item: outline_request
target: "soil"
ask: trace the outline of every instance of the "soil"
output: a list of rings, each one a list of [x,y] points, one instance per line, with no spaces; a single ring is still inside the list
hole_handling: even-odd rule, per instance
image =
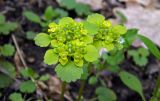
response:
[[[23,52],[24,54],[24,58],[28,66],[32,68],[37,71],[40,75],[45,73],[47,72],[54,76],[55,75],[54,70],[54,66],[49,66],[44,64],[43,61],[43,57],[46,49],[42,48],[39,47],[34,44],[34,41],[28,40],[26,38],[25,32],[32,30],[30,31],[40,32],[42,28],[38,25],[31,22],[27,20],[22,16],[22,12],[25,10],[31,10],[40,15],[42,15],[44,11],[44,10],[48,5],[52,5],[54,8],[59,7],[58,3],[54,0],[0,0],[0,12],[1,12],[6,16],[8,21],[15,21],[19,23],[20,25],[18,29],[15,32],[11,33],[15,35],[20,48]],[[147,73],[148,68],[151,68],[153,65],[157,67],[157,63],[153,56],[149,56],[149,62],[147,65],[144,70],[134,64],[130,58],[126,57],[127,58],[121,65],[122,68],[127,71],[134,74],[139,77],[143,85],[145,97],[146,97],[148,101],[152,94],[153,89],[155,85],[157,75],[157,71],[153,73]],[[111,89],[113,89],[117,95],[118,100],[116,101],[142,101],[139,95],[133,91],[129,89],[122,83],[120,79],[116,74],[112,73],[110,75],[104,76],[102,74],[102,77],[106,83],[106,85],[108,85],[108,81],[104,79],[106,78],[110,78],[111,85],[109,85]],[[103,14],[108,18],[113,18],[114,16],[112,10],[113,8],[118,6],[123,7],[125,7],[125,4],[121,3],[116,4],[112,4],[109,0],[105,0],[105,1],[107,5],[104,9],[97,11],[93,11]],[[90,99],[94,97],[96,97],[95,96],[94,92],[96,87],[101,86],[97,84],[98,85],[92,86],[87,83],[85,86],[85,90],[83,94],[85,99]],[[75,100],[75,95],[78,91],[78,90],[80,83],[79,81],[75,83],[71,83],[68,89],[70,94],[70,97]],[[15,91],[15,89],[8,87],[9,88],[0,89],[2,93],[2,97],[0,97],[0,101],[8,101],[7,99],[9,94]],[[5,43],[13,43],[12,39],[10,35],[6,36],[0,36],[0,45],[1,45]],[[24,95],[26,94],[22,95],[28,97],[32,97],[34,98],[30,101],[35,101],[38,96],[36,93],[29,95]],[[69,10],[69,15],[74,18],[78,17],[77,16],[75,12],[71,10],[70,12]],[[15,64],[15,62],[13,56],[10,60]],[[53,100],[55,101],[57,99],[52,96]]]

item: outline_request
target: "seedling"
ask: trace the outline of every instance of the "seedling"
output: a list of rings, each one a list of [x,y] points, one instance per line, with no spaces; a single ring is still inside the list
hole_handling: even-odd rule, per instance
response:
[[[6,87],[7,87],[12,83],[13,79],[14,78],[16,73],[14,65],[8,61],[5,60],[5,58],[7,58],[11,56],[13,56],[13,55],[15,51],[15,49],[13,45],[9,44],[2,44],[4,45],[0,45],[0,73],[1,71],[0,76],[0,81],[4,81],[2,82],[0,82],[0,89]],[[6,17],[5,16],[0,14],[0,36],[4,37],[1,35],[7,35],[11,32],[15,30],[16,30],[16,29],[18,26],[18,24],[14,22],[12,22],[6,21]]]
[[[13,101],[22,101],[31,100],[32,98],[33,97],[28,98],[24,97],[26,96],[22,97],[22,93],[27,94],[32,94],[36,91],[38,82],[43,82],[48,80],[50,76],[49,74],[45,74],[41,76],[38,75],[34,70],[29,67],[28,67],[26,68],[25,68],[20,71],[21,77],[25,79],[25,80],[20,83],[19,88],[19,93],[18,91],[16,92],[11,93],[9,97],[10,100]]]
[[[43,17],[38,17],[40,16],[35,13],[31,11],[24,11],[23,14],[28,20],[34,23],[36,23],[42,26],[42,27],[46,27],[50,22],[54,20],[55,21],[62,17],[68,16],[68,13],[62,9],[56,8],[57,9],[53,9],[51,6],[48,6],[45,10],[43,15],[41,16]]]
[[[148,63],[148,59],[147,58],[149,55],[149,53],[147,49],[143,48],[139,48],[136,52],[136,50],[128,50],[128,55],[132,57],[133,57],[133,59],[135,63],[136,64],[142,67],[146,65]]]
[[[17,92],[13,93],[9,96],[9,99],[12,101],[24,101],[23,97],[22,97],[21,93],[15,93]]]
[[[45,10],[43,15],[41,16],[43,17],[38,17],[40,16],[32,11],[25,11],[23,12],[23,16],[25,16],[28,20],[32,22],[40,25],[43,29],[44,31],[50,22],[51,24],[51,21],[58,21],[59,18],[63,17],[68,16],[68,12],[67,12],[62,9],[58,8],[54,9],[50,6],[48,6]],[[26,38],[29,40],[33,40],[36,35],[36,32],[32,31],[28,31],[27,33],[26,31]]]
[[[17,30],[18,24],[15,22],[6,21],[6,17],[4,15],[0,14],[0,35],[3,34],[4,35],[8,35],[10,32],[15,30],[16,28]]]
[[[60,6],[63,7],[67,8],[69,10],[73,10],[80,16],[84,15],[87,16],[92,13],[91,12],[91,11],[89,6],[85,4],[81,3],[79,3],[75,0],[66,0],[68,1],[64,0],[57,0]]]

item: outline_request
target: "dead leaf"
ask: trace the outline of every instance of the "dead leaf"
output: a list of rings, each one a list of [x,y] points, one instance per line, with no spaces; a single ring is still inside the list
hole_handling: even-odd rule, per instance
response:
[[[48,82],[48,85],[49,89],[48,90],[52,93],[56,93],[60,95],[61,93],[61,83],[59,79],[55,76],[50,76],[50,78]],[[69,88],[66,84],[66,91],[64,95],[65,98],[69,101],[73,101],[72,98],[71,98],[69,93],[67,89]],[[59,99],[59,96],[56,98]]]
[[[90,8],[93,10],[99,10],[103,8],[103,0],[76,0],[77,2],[87,4],[92,7]]]
[[[146,6],[150,5],[150,3],[154,0],[119,0],[120,2],[133,3],[138,3],[143,5]]]
[[[16,66],[16,73],[19,74],[21,69],[23,68],[23,65],[20,59],[17,51],[16,52],[14,56],[14,62]]]

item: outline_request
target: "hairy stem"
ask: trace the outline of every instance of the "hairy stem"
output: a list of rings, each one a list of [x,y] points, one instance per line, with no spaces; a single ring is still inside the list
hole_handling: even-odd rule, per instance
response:
[[[81,80],[80,89],[79,89],[77,101],[80,101],[81,99],[82,94],[84,90],[85,82],[85,80]]]
[[[66,84],[66,82],[62,82],[61,90],[60,101],[64,101],[64,95]]]

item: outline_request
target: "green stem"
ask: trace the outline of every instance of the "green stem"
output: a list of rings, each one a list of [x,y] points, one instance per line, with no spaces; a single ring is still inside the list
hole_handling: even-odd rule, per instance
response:
[[[153,96],[151,97],[150,101],[152,101],[152,99],[157,99],[157,101],[160,97],[160,96],[157,96],[159,92],[160,88],[160,73],[159,71],[158,77],[156,81],[156,85],[153,92]],[[159,63],[157,61],[158,67],[160,67]]]
[[[156,86],[153,92],[153,96],[151,97],[155,98],[158,98],[160,96],[157,96],[158,91],[159,93],[160,85],[160,71],[156,82]]]
[[[62,82],[61,90],[60,101],[64,101],[64,95],[66,84],[66,82]]]
[[[85,80],[81,80],[80,89],[79,90],[78,97],[76,101],[81,101],[81,97],[84,90],[85,82]]]

